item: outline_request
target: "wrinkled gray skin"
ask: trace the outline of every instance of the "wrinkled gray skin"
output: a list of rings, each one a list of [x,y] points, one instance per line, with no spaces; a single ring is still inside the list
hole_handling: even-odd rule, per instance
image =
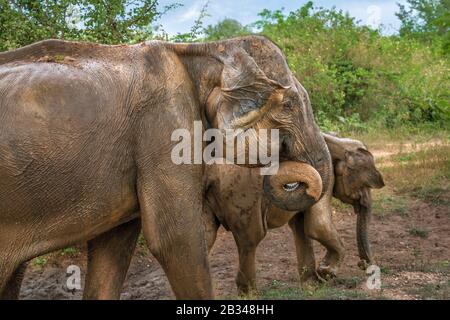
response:
[[[328,188],[331,160],[323,138],[314,120],[307,93],[292,75],[280,50],[266,38],[252,36],[204,44],[174,44],[151,42],[130,46],[108,46],[52,40],[44,41],[13,51],[0,54],[0,298],[14,298],[25,262],[37,256],[88,240],[90,274],[94,279],[91,290],[86,290],[84,298],[105,298],[117,296],[120,288],[109,279],[121,280],[124,274],[121,270],[112,271],[98,262],[106,259],[120,270],[128,268],[130,252],[118,258],[110,248],[130,248],[135,241],[140,217],[144,234],[150,250],[162,265],[177,298],[213,298],[204,232],[201,221],[204,192],[204,167],[200,165],[174,165],[170,158],[171,151],[176,142],[171,142],[171,133],[178,128],[192,130],[194,121],[199,119],[205,126],[222,129],[279,128],[282,144],[281,159],[296,163],[307,171],[320,173],[311,181],[284,178],[286,182],[300,182],[298,190],[286,194],[274,188],[267,179],[268,195],[281,207],[301,210],[315,203]],[[111,286],[102,291],[96,290],[105,283]],[[310,188],[316,192],[312,197]]]

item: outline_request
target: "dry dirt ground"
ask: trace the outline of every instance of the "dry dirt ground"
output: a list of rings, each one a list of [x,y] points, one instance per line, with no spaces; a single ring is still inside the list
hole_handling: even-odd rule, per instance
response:
[[[299,289],[293,237],[288,227],[271,230],[259,247],[257,257],[259,296],[254,298],[271,299],[450,299],[450,192],[447,185],[437,202],[419,198],[410,198],[408,202],[389,206],[382,203],[375,207],[371,225],[371,240],[376,262],[381,269],[382,290],[369,290],[366,285],[368,275],[357,267],[358,260],[355,235],[356,220],[350,209],[336,203],[334,220],[347,250],[338,278],[305,290]],[[86,270],[85,247],[79,247],[65,250],[35,259],[31,262],[26,274],[21,293],[21,299],[81,299],[81,291],[69,291],[66,286],[67,277],[66,268],[73,264],[80,265],[82,272]],[[141,240],[131,263],[121,299],[169,299],[173,297],[166,278],[158,263],[148,252]],[[232,235],[221,228],[210,259],[216,295],[224,299],[236,298],[235,278],[237,263],[237,252]],[[391,166],[390,157],[400,152],[409,152],[407,147],[400,150],[390,146],[388,150],[373,150],[378,159],[385,158],[381,165]],[[316,242],[315,247],[317,261],[325,254],[323,248]]]

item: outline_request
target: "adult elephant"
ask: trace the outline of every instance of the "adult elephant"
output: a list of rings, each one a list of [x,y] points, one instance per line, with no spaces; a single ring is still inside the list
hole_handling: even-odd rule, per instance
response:
[[[373,262],[368,235],[368,226],[372,207],[371,189],[384,187],[384,182],[381,174],[377,169],[372,155],[361,141],[323,134],[333,161],[334,169],[330,174],[330,181],[334,182],[321,200],[303,212],[282,210],[272,205],[263,194],[263,179],[257,169],[244,168],[233,165],[214,165],[206,167],[206,193],[203,220],[206,230],[206,237],[209,250],[213,247],[219,226],[223,225],[227,230],[232,232],[238,249],[239,264],[236,282],[240,294],[248,294],[256,291],[256,251],[259,244],[265,237],[269,229],[280,227],[289,223],[294,235],[300,281],[303,285],[311,281],[335,277],[344,258],[344,249],[343,244],[331,218],[332,212],[332,196],[343,202],[353,206],[357,217],[357,239],[358,251],[361,261],[357,264],[365,270],[368,265]],[[105,254],[101,254],[97,251],[89,251],[89,260],[84,291],[84,298],[99,298],[120,299],[120,291],[136,241],[130,247],[127,237],[104,238],[101,245]],[[317,268],[311,239],[317,240],[327,249],[327,253]]]
[[[240,295],[256,292],[256,249],[267,233],[268,229],[277,228],[289,223],[294,235],[301,284],[312,281],[335,276],[344,257],[343,244],[331,219],[331,196],[353,206],[357,217],[357,236],[358,252],[361,259],[358,265],[364,269],[373,261],[368,236],[368,225],[371,214],[371,188],[380,188],[384,186],[382,175],[377,169],[372,155],[361,141],[323,134],[332,158],[334,170],[330,174],[330,181],[334,181],[329,190],[320,201],[304,212],[288,211],[277,208],[270,203],[263,194],[263,179],[257,169],[244,168],[233,165],[217,165],[207,166],[205,173],[206,193],[205,204],[202,218],[206,229],[206,237],[209,250],[213,247],[220,224],[233,233],[239,255],[239,265],[236,281]],[[119,299],[122,286],[136,244],[136,240],[139,230],[139,219],[116,229],[116,236],[101,237],[97,240],[95,250],[90,250],[88,256],[88,266],[83,297],[89,299],[99,298]],[[315,239],[327,248],[327,253],[317,269],[311,239]],[[17,298],[23,274],[18,273],[10,290]]]
[[[318,200],[328,188],[331,162],[325,143],[314,120],[307,93],[293,76],[281,51],[265,37],[250,36],[206,44],[175,44],[153,41],[131,46],[111,46],[50,40],[41,42],[13,51],[0,54],[0,297],[7,298],[14,293],[23,263],[37,256],[78,243],[88,241],[90,252],[97,252],[97,257],[111,255],[108,246],[121,239],[133,243],[141,218],[143,231],[150,250],[163,267],[177,298],[213,298],[201,216],[203,199],[203,165],[174,164],[170,157],[175,142],[171,141],[171,133],[178,128],[192,129],[196,120],[202,121],[203,126],[223,129],[276,128],[280,130],[281,158],[280,175],[275,180],[266,176],[266,193],[279,207],[292,210],[302,210]],[[98,281],[102,282],[106,274],[101,274]]]

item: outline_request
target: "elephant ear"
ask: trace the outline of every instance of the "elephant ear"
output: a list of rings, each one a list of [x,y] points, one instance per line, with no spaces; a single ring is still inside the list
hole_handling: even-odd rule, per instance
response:
[[[212,126],[221,129],[246,129],[250,127],[260,119],[270,110],[274,107],[281,104],[286,87],[267,77],[254,60],[245,50],[238,48],[227,54],[222,54],[216,57],[223,63],[220,85],[214,88],[207,100],[207,116]]]

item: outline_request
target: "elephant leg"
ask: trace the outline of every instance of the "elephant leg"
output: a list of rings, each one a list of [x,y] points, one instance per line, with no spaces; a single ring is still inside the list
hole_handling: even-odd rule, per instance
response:
[[[164,270],[177,299],[209,299],[213,298],[211,279],[209,268],[208,255],[204,227],[202,222],[203,200],[203,187],[201,165],[197,169],[190,167],[172,165],[166,172],[171,172],[161,176],[157,173],[144,174],[138,178],[138,193],[141,212],[142,226],[145,238],[151,252],[159,262]]]
[[[335,277],[338,271],[340,264],[344,257],[345,252],[343,244],[332,221],[331,212],[331,200],[328,196],[324,196],[321,200],[305,212],[305,231],[306,235],[322,244],[327,250],[326,256],[324,258],[321,262],[317,271],[320,276],[325,279]]]
[[[216,240],[218,228],[220,227],[220,223],[213,213],[210,208],[206,205],[203,212],[202,218],[203,224],[205,228],[206,237],[206,241],[208,250],[210,253]]]
[[[307,237],[305,233],[305,217],[303,213],[298,213],[289,221],[289,225],[294,235],[296,250],[298,265],[298,269],[300,280],[301,285],[307,285],[308,283],[317,281],[318,277],[316,273],[316,266],[314,253],[313,246],[311,238]]]
[[[92,300],[116,300],[120,299],[120,294],[131,260],[141,228],[140,219],[136,219],[119,226],[93,239],[88,242],[88,262],[83,299]]]
[[[257,245],[251,244],[243,244],[238,241],[237,242],[239,257],[239,269],[236,278],[236,282],[238,290],[238,295],[249,295],[257,291],[256,282],[256,253]]]
[[[265,216],[261,211],[261,206],[257,205],[252,210],[248,211],[244,215],[241,210],[226,212],[227,223],[231,230],[237,246],[239,257],[239,267],[236,278],[236,282],[239,295],[249,295],[257,292],[256,277],[256,253],[257,247],[266,235],[267,231],[264,220]]]
[[[0,300],[18,300],[21,286],[24,276],[25,270],[26,272],[27,263],[22,263],[12,274],[7,281],[6,284],[3,289],[0,289],[1,294],[0,295]],[[0,283],[1,285],[2,281],[0,278]]]

